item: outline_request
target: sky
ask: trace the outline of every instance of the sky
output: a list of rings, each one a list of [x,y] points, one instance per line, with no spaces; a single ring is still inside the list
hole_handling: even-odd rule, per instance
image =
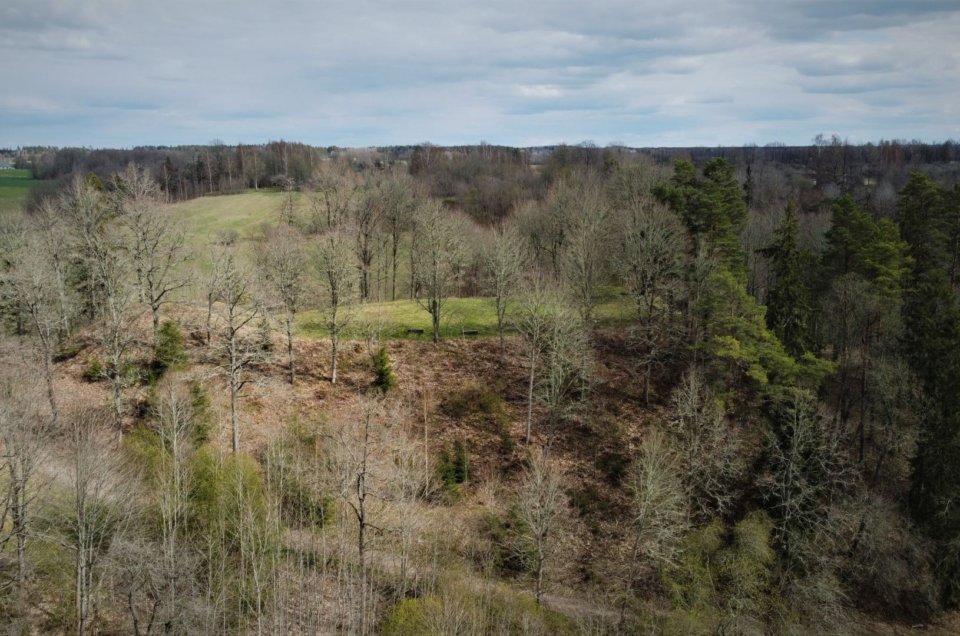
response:
[[[522,146],[588,142],[642,147],[784,143],[808,145],[816,134],[835,134],[856,143],[885,139],[960,140],[960,0],[688,0],[681,2],[634,0],[353,0],[349,2],[273,0],[0,0],[0,148],[27,145],[119,147],[205,143],[259,143],[282,138],[317,145],[360,146],[429,143],[444,145],[487,143]]]

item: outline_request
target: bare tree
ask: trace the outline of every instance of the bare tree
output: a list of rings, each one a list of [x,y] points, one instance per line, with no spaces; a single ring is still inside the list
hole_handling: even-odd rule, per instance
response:
[[[59,202],[59,207],[68,219],[71,227],[71,236],[80,266],[78,288],[84,300],[86,312],[92,320],[96,315],[102,283],[98,278],[99,264],[107,260],[106,256],[115,248],[115,241],[109,235],[107,225],[112,215],[110,208],[105,202],[100,191],[88,181],[76,177],[61,195]]]
[[[399,247],[404,232],[410,229],[413,214],[416,208],[415,184],[406,174],[393,174],[385,186],[383,222],[389,234],[390,240],[390,250],[391,300],[396,300],[396,293]]]
[[[524,274],[528,267],[528,261],[525,241],[514,227],[509,225],[497,228],[485,246],[483,254],[484,264],[494,298],[494,306],[496,315],[501,354],[505,351],[504,332],[506,324],[506,315],[510,304],[514,301]]]
[[[559,425],[577,403],[577,399],[583,392],[590,375],[592,363],[592,354],[587,327],[581,320],[582,314],[571,307],[564,295],[554,294],[546,307],[546,320],[542,334],[541,364],[536,395],[547,410],[547,428],[550,444],[558,431]]]
[[[421,307],[431,315],[432,324],[433,342],[439,342],[441,320],[446,314],[447,301],[455,290],[463,259],[463,241],[462,230],[439,203],[431,201],[420,207],[416,224],[417,232],[414,257],[416,262],[417,290],[416,298]]]
[[[627,487],[631,497],[631,522],[632,544],[625,581],[625,586],[620,609],[620,628],[624,626],[627,604],[632,594],[637,576],[643,561],[656,566],[673,563],[679,552],[679,544],[685,533],[689,523],[686,506],[686,495],[677,459],[666,437],[656,429],[652,429],[644,439],[639,453],[628,475]]]
[[[57,339],[61,344],[71,332],[77,310],[75,292],[69,282],[71,274],[71,261],[75,255],[71,240],[69,224],[56,200],[52,198],[44,198],[30,217],[30,229],[36,238],[38,251],[43,254],[47,261],[48,271],[53,274],[52,283],[58,298],[58,311],[60,322]]]
[[[284,225],[292,227],[296,225],[297,220],[296,207],[296,196],[297,192],[296,187],[296,181],[292,178],[284,176],[281,180],[281,188],[283,197],[279,215],[280,226]]]
[[[258,263],[262,276],[276,300],[282,308],[286,335],[289,379],[292,386],[296,381],[293,341],[293,323],[305,296],[305,282],[307,257],[299,234],[289,225],[283,225],[271,231],[258,254]]]
[[[215,248],[211,252],[211,268],[205,277],[205,297],[207,310],[206,315],[205,327],[206,331],[206,343],[208,347],[211,345],[212,340],[214,309],[219,296],[220,287],[224,279],[226,266],[228,262],[228,257],[229,251]]]
[[[609,256],[611,211],[599,186],[592,179],[584,178],[580,184],[561,184],[561,188],[567,188],[573,190],[557,197],[555,204],[561,208],[557,213],[565,220],[567,228],[560,258],[560,269],[584,325],[591,329],[594,310],[598,302],[597,290],[606,278]]]
[[[532,550],[533,556],[532,566],[535,578],[535,597],[538,604],[542,602],[545,573],[548,565],[555,553],[556,535],[567,504],[562,484],[563,476],[557,464],[549,459],[545,450],[538,452],[532,452],[518,492],[518,515],[523,522],[522,541]]]
[[[65,298],[57,282],[59,275],[53,262],[36,233],[21,235],[21,243],[11,258],[13,268],[3,276],[7,292],[18,306],[20,312],[26,315],[31,331],[35,336],[35,347],[43,365],[43,373],[53,426],[57,426],[59,415],[54,378],[53,358],[64,324]]]
[[[67,520],[69,546],[75,552],[74,592],[76,631],[83,636],[93,629],[92,620],[96,613],[96,599],[103,575],[102,561],[108,547],[124,530],[130,519],[131,505],[136,501],[131,487],[136,483],[123,460],[101,433],[102,415],[95,411],[83,411],[71,417],[71,434],[69,450],[72,469],[69,476],[72,482],[73,501]]]
[[[331,347],[331,383],[336,384],[338,363],[338,348],[341,335],[353,316],[352,304],[357,300],[354,284],[351,247],[349,237],[342,231],[335,228],[327,231],[319,240],[314,256],[314,272],[319,280],[321,291],[321,310],[324,320],[324,326],[330,335]]]
[[[375,251],[375,237],[383,220],[384,204],[384,197],[382,179],[371,176],[365,184],[357,204],[351,208],[353,215],[351,224],[355,232],[355,251],[359,272],[359,291],[361,301],[368,301],[371,296],[371,268]]]
[[[311,234],[338,227],[349,221],[353,215],[353,210],[356,206],[360,189],[355,176],[351,172],[339,171],[331,168],[327,168],[317,172],[314,178],[315,184],[311,198],[313,214],[313,218],[310,224]]]
[[[774,517],[776,539],[786,564],[790,567],[810,567],[820,558],[824,546],[817,544],[834,533],[830,512],[842,499],[843,493],[850,488],[855,476],[842,449],[842,433],[829,418],[823,416],[809,397],[798,392],[780,404],[776,427],[767,440],[770,470],[759,482]]]
[[[253,293],[250,273],[238,263],[233,253],[227,253],[223,258],[220,280],[213,298],[218,299],[221,344],[223,351],[221,367],[227,376],[229,384],[232,450],[236,454],[239,450],[239,404],[240,392],[249,381],[245,376],[246,369],[262,357],[260,346],[247,332],[254,321],[262,316],[262,310]]]
[[[37,468],[47,454],[50,442],[55,430],[55,421],[36,412],[36,379],[25,367],[0,376],[0,470],[6,474],[0,507],[0,552],[4,552],[9,541],[14,540],[17,567],[15,582],[21,591],[27,573],[26,556],[26,547],[31,534],[30,527],[33,505],[40,493],[37,477]]]
[[[528,367],[528,381],[526,427],[525,440],[529,443],[532,427],[532,420],[536,374],[549,322],[549,307],[553,297],[552,292],[546,289],[542,282],[535,277],[520,296],[517,309],[511,319],[513,324],[520,334],[525,347]]]
[[[151,307],[154,339],[159,331],[161,306],[170,302],[170,294],[187,286],[190,280],[177,271],[184,255],[184,234],[179,228],[168,207],[163,204],[163,196],[158,185],[148,173],[132,163],[116,179],[115,203],[121,222],[127,231],[126,250],[130,258],[137,280],[140,299]]]
[[[685,469],[687,489],[694,511],[706,519],[725,513],[730,505],[734,491],[733,482],[742,471],[737,457],[741,451],[736,433],[728,424],[718,399],[711,392],[701,371],[695,367],[691,367],[684,376],[679,387],[673,393],[673,415],[668,428],[676,440],[680,451],[679,459]]]
[[[673,212],[656,203],[651,203],[641,209],[627,211],[622,234],[620,272],[626,287],[636,304],[638,318],[643,322],[653,321],[658,310],[657,301],[664,307],[669,307],[670,298],[675,295],[683,275],[683,260],[686,250],[684,226]]]
[[[114,251],[107,251],[99,254],[96,264],[96,278],[102,291],[102,303],[100,309],[100,338],[107,356],[106,374],[111,384],[112,405],[118,434],[122,436],[122,421],[124,410],[122,391],[127,385],[130,379],[127,367],[127,353],[132,343],[132,326],[135,316],[133,312],[133,291],[129,283],[129,273],[119,254]]]
[[[367,397],[360,401],[358,420],[340,428],[336,435],[332,470],[341,499],[345,502],[357,524],[356,544],[359,574],[359,634],[367,634],[370,630],[368,564],[370,535],[374,532],[382,532],[378,518],[383,506],[383,496],[388,476],[385,472],[381,450],[384,444],[390,413],[381,398]]]
[[[194,427],[193,399],[186,387],[177,378],[165,377],[158,388],[158,396],[153,413],[157,432],[162,448],[157,467],[157,490],[161,527],[161,564],[159,581],[152,584],[164,592],[163,597],[157,596],[162,603],[165,622],[171,624],[179,619],[182,593],[189,589],[182,565],[188,558],[190,547],[184,544],[189,503],[190,475],[188,459],[192,446]]]

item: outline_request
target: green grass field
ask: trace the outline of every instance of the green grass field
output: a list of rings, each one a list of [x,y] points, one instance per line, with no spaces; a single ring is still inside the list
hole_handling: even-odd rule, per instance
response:
[[[240,194],[207,196],[175,204],[173,208],[175,217],[182,222],[182,226],[188,237],[188,242],[196,246],[206,245],[218,238],[222,232],[236,231],[238,240],[242,241],[254,238],[265,224],[276,224],[282,202],[282,193],[264,190],[258,192],[250,191]]]
[[[8,170],[0,170],[0,217],[17,213],[32,186],[36,181],[32,179],[29,170],[12,169]]]
[[[354,310],[354,314],[344,334],[344,338],[356,338],[361,336],[369,325],[379,325],[382,336],[388,339],[430,339],[432,335],[430,315],[417,302],[410,300],[399,300],[394,302],[374,303],[365,304]],[[476,331],[475,336],[493,336],[497,334],[496,318],[493,298],[450,298],[447,304],[447,315],[442,318],[440,333],[442,338],[461,337],[465,332]],[[598,323],[602,325],[620,324],[632,318],[634,306],[631,301],[614,290],[604,290],[595,314]],[[298,334],[309,337],[327,337],[328,333],[321,323],[321,317],[317,311],[305,311],[297,317]],[[424,334],[409,334],[408,329],[422,329]]]

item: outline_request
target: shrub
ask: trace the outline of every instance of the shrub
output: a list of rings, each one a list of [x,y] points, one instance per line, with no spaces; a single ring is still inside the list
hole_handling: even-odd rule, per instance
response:
[[[191,385],[190,390],[194,424],[192,432],[191,440],[196,447],[201,446],[209,440],[209,433],[213,424],[213,414],[210,407],[210,400],[201,384],[198,380]]]
[[[456,633],[473,634],[510,634],[559,635],[580,633],[575,623],[563,615],[540,606],[531,598],[516,594],[512,591],[496,587],[479,592],[456,582],[451,582],[443,585],[437,596],[402,599],[388,613],[381,627],[381,632],[387,636],[418,636],[422,634]]]
[[[390,610],[382,626],[382,635],[387,636],[419,636],[423,634],[433,633],[442,618],[442,607],[436,599],[430,598],[419,599],[409,598],[400,601]]]
[[[438,464],[438,470],[441,481],[447,488],[454,488],[458,485],[464,483],[468,478],[468,474],[469,462],[466,447],[462,440],[456,440],[452,447],[452,452],[445,448],[441,453],[440,460]]]
[[[388,392],[396,386],[396,379],[393,373],[389,355],[385,348],[381,347],[375,356],[374,361],[376,377],[373,385],[379,388],[385,393]]]
[[[186,353],[184,347],[184,339],[181,331],[176,323],[172,321],[164,321],[158,330],[154,348],[154,356],[152,365],[153,379],[159,379],[167,370],[179,368],[186,362]]]
[[[103,365],[98,357],[91,357],[87,362],[84,368],[82,375],[85,381],[92,382],[99,381],[105,377],[105,371]]]

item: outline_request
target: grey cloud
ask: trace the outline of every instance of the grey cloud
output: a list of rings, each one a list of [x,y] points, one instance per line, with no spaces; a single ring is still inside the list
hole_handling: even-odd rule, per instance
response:
[[[9,61],[0,67],[0,79],[16,93],[0,97],[0,144],[93,142],[124,145],[198,141],[213,139],[255,141],[280,135],[316,143],[353,144],[486,141],[512,143],[616,139],[631,143],[735,143],[773,139],[805,143],[819,130],[876,129],[875,137],[889,137],[887,111],[898,108],[897,129],[916,127],[904,136],[946,136],[953,125],[944,106],[960,98],[960,55],[953,43],[960,24],[957,2],[789,1],[782,2],[690,0],[682,5],[648,1],[489,0],[359,0],[349,3],[283,2],[267,6],[247,0],[147,3],[131,0],[8,0],[0,10],[0,43]],[[34,115],[28,104],[44,105]]]

